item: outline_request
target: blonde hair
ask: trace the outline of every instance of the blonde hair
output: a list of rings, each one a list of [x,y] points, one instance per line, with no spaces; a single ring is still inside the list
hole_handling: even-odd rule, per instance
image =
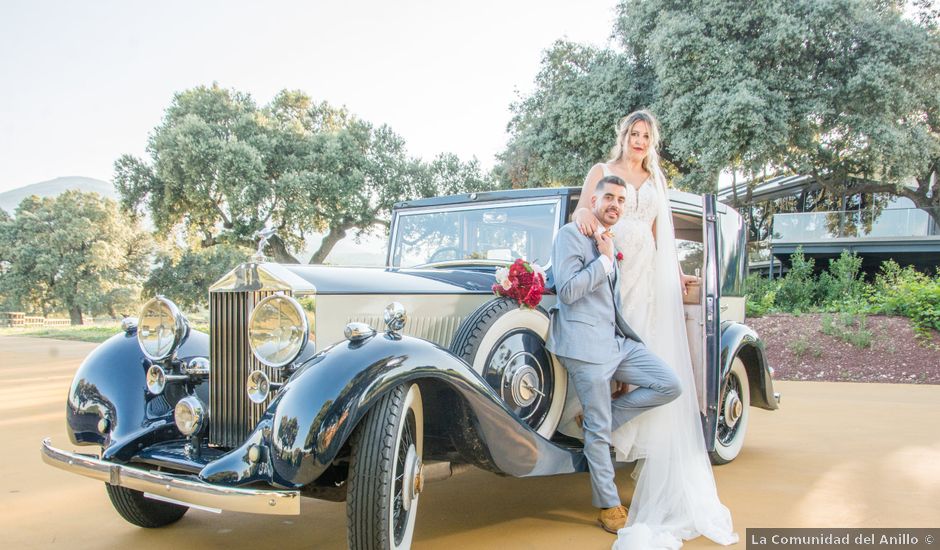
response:
[[[659,124],[655,117],[647,110],[639,110],[631,113],[621,119],[617,125],[615,145],[611,148],[609,162],[616,162],[623,156],[624,146],[627,142],[629,132],[637,122],[642,121],[648,125],[650,134],[648,152],[642,163],[644,169],[658,179],[664,182],[665,178],[660,165],[658,149],[660,139]]]

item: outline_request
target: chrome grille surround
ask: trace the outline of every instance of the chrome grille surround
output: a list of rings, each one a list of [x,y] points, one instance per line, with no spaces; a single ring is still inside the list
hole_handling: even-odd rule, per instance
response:
[[[209,445],[230,448],[242,444],[260,420],[274,394],[258,405],[249,400],[246,389],[246,383],[249,373],[257,369],[264,371],[272,382],[279,381],[279,370],[265,365],[254,356],[248,344],[248,321],[254,306],[264,298],[279,292],[290,296],[288,292],[272,290],[259,290],[242,292],[231,292],[219,291],[210,293],[210,361],[212,368],[209,380],[210,396]]]
[[[259,404],[254,404],[248,398],[246,384],[249,373],[257,368],[264,371],[272,382],[280,382],[282,374],[262,364],[253,354],[248,343],[248,324],[252,310],[263,298],[279,292],[292,297],[300,293],[314,296],[317,289],[278,264],[252,262],[239,265],[210,287],[210,376],[209,445],[229,448],[241,445],[257,424],[274,396]]]

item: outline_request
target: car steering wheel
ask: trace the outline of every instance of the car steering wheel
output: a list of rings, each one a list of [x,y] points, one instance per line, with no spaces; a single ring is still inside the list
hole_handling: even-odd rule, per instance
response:
[[[429,257],[427,263],[434,263],[438,261],[442,261],[453,260],[457,259],[459,253],[459,249],[454,246],[446,246],[438,249]],[[453,253],[453,258],[440,258],[438,257],[447,253]]]

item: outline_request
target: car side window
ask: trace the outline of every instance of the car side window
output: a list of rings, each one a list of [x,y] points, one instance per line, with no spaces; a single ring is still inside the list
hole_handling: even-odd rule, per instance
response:
[[[702,272],[704,260],[704,246],[702,242],[677,239],[676,244],[678,259],[683,272],[690,275]]]

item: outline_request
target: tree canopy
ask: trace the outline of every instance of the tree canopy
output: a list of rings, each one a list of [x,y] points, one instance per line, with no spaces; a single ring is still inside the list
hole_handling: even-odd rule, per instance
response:
[[[106,313],[115,318],[124,308],[135,306],[139,295],[140,285],[148,270],[151,245],[149,235],[119,209],[115,202],[93,193],[67,191],[54,198],[28,197],[19,204],[14,217],[0,216],[0,249],[4,266],[0,271],[0,293],[6,297],[6,304],[45,315],[58,310],[68,311],[73,324],[81,324],[84,313],[98,314]]]
[[[549,181],[577,185],[591,164],[602,159],[613,140],[612,126],[619,117],[636,108],[651,107],[663,125],[663,156],[682,174],[678,185],[698,191],[713,189],[723,169],[751,174],[782,172],[813,174],[822,185],[841,194],[881,191],[908,196],[921,206],[940,206],[940,189],[936,176],[940,154],[940,92],[940,42],[936,26],[937,12],[923,2],[915,2],[912,18],[901,2],[866,0],[771,0],[759,3],[662,0],[622,0],[614,28],[615,48],[601,49],[559,42],[545,55],[534,92],[513,105],[509,143],[502,157],[501,176],[506,182]],[[902,184],[915,180],[916,190]]]
[[[127,208],[148,211],[162,235],[179,226],[206,248],[220,243],[253,248],[259,229],[274,228],[277,235],[269,240],[268,253],[281,262],[323,262],[335,244],[354,228],[366,230],[386,223],[394,202],[439,193],[478,190],[494,186],[474,162],[466,163],[446,155],[429,164],[408,156],[404,140],[386,125],[375,126],[344,109],[316,102],[300,91],[281,91],[269,104],[259,107],[247,94],[214,86],[194,88],[177,94],[148,141],[148,161],[125,155],[115,163],[115,183]],[[290,251],[302,249],[304,238],[314,232],[326,234],[318,250],[309,258],[296,259]],[[440,179],[444,175],[463,179]]]
[[[156,261],[143,287],[144,294],[148,296],[163,294],[186,311],[208,306],[208,288],[237,265],[247,260],[253,251],[227,244],[221,244],[207,248],[197,247],[178,248],[169,247],[157,254]]]
[[[617,122],[624,114],[646,105],[652,95],[649,79],[637,78],[638,68],[622,53],[558,40],[543,56],[541,69],[536,77],[535,90],[531,95],[521,98],[510,107],[513,115],[508,128],[511,137],[496,169],[503,183],[517,187],[537,187],[553,185],[580,185],[588,168],[594,163],[604,159],[612,144]]]
[[[931,179],[940,147],[936,121],[940,100],[940,40],[929,20],[906,19],[900,3],[859,0],[776,0],[760,3],[651,0],[622,1],[616,32],[626,50],[654,67],[659,93],[654,102],[675,153],[694,160],[696,178],[712,181],[723,168],[754,174],[769,170],[812,175],[824,186],[847,193],[882,191],[907,194],[901,184],[910,178]]]

